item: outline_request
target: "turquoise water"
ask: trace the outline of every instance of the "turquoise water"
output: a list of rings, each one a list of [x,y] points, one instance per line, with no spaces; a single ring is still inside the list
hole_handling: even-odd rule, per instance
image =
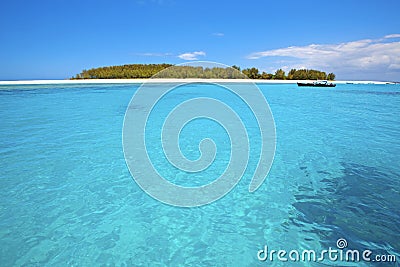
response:
[[[216,97],[235,107],[243,117],[249,134],[252,156],[244,176],[236,187],[223,198],[211,204],[195,208],[181,208],[165,205],[145,194],[133,180],[126,166],[122,149],[121,133],[125,110],[138,85],[74,85],[0,86],[0,266],[280,266],[321,266],[322,263],[298,262],[259,262],[256,253],[266,245],[271,249],[309,249],[320,250],[335,247],[337,238],[346,238],[349,249],[370,249],[375,254],[393,254],[400,258],[400,85],[338,85],[334,89],[300,88],[295,85],[259,85],[271,108],[276,123],[277,145],[274,163],[264,184],[254,193],[248,193],[248,186],[257,162],[260,141],[254,119],[238,100],[210,85],[193,84],[171,96],[172,101],[183,101],[189,97],[207,95]],[[158,145],[161,116],[153,116],[154,122],[147,125],[154,131],[148,142],[150,157],[165,175],[170,175],[176,183],[195,185],[208,182],[221,173],[229,158],[228,136],[220,126],[212,122],[199,120],[183,129],[180,142],[184,153],[191,160],[200,156],[196,146],[201,138],[213,137],[219,148],[215,163],[201,175],[189,180],[185,175],[168,166]],[[342,262],[323,262],[327,265],[347,265]],[[160,106],[158,114],[168,109],[168,104]],[[365,262],[358,262],[356,266],[370,266]]]

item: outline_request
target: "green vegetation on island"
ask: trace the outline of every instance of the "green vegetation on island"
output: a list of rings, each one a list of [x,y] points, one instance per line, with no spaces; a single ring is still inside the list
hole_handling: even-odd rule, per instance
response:
[[[237,79],[244,78],[246,76],[251,79],[282,80],[335,80],[335,74],[331,73],[327,74],[323,71],[308,69],[291,69],[287,74],[281,69],[276,70],[274,74],[263,72],[261,74],[257,68],[248,68],[241,70],[239,66],[235,66],[225,68],[217,67],[210,68],[198,66],[199,67],[189,66],[175,66],[171,64],[130,64],[118,66],[113,66],[94,68],[88,70],[84,70],[71,79],[125,79],[150,78],[156,75],[154,78],[199,78],[210,79],[214,78],[221,79]]]

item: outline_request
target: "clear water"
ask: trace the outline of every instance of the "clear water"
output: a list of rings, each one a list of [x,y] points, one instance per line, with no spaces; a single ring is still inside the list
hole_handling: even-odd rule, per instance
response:
[[[132,179],[126,166],[122,151],[121,134],[125,110],[138,85],[82,85],[0,86],[0,266],[247,266],[286,265],[320,266],[322,263],[305,263],[259,262],[256,253],[266,245],[272,249],[309,249],[320,250],[335,247],[337,238],[346,238],[350,249],[370,249],[376,254],[395,254],[400,259],[400,85],[337,85],[335,89],[299,88],[295,85],[260,85],[260,88],[268,100],[275,119],[277,134],[277,149],[274,163],[268,177],[262,186],[253,194],[246,191],[258,157],[251,157],[248,169],[239,184],[227,196],[209,205],[196,208],[178,208],[163,204],[146,195]],[[222,172],[229,157],[226,134],[222,128],[210,121],[197,121],[183,130],[181,144],[187,157],[193,159],[199,156],[197,146],[199,138],[210,136],[215,139],[219,150],[215,164],[202,176],[188,181],[190,185],[205,183]],[[197,95],[212,93],[242,111],[251,141],[251,155],[259,153],[259,133],[254,125],[254,120],[234,99],[210,86],[198,84],[191,86]],[[159,122],[156,115],[150,127],[154,127],[154,142],[149,142],[150,156],[165,174],[170,174],[177,183],[188,182],[187,176],[175,173],[162,158],[156,156],[163,152],[157,144]],[[188,99],[193,91],[179,92],[171,98],[175,101]],[[342,262],[323,262],[327,265],[346,265]],[[369,266],[364,261],[356,266]]]

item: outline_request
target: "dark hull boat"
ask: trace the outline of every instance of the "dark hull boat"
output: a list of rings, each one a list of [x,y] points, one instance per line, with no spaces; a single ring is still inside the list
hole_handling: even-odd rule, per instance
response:
[[[329,83],[326,81],[317,81],[315,82],[310,83],[302,82],[298,82],[297,84],[298,86],[309,87],[334,87],[337,85],[333,83]]]

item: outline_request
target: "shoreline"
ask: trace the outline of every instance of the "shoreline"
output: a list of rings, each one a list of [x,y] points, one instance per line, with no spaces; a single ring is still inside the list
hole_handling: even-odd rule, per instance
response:
[[[62,84],[132,84],[153,83],[173,83],[186,82],[193,83],[198,82],[221,83],[246,83],[269,84],[295,84],[298,82],[312,82],[316,80],[273,80],[251,79],[197,79],[189,78],[187,79],[97,79],[75,80],[28,80],[6,81],[0,81],[0,85],[39,85]],[[337,84],[344,84],[348,83],[353,84],[396,84],[395,82],[373,81],[342,81],[330,81]]]

